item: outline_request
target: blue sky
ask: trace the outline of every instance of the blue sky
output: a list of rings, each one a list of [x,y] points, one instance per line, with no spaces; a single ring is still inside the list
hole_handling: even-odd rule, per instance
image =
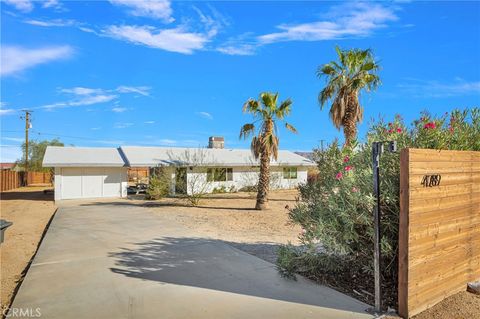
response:
[[[375,2],[242,2],[146,1],[119,0],[103,2],[7,0],[1,2],[1,161],[11,161],[19,158],[24,126],[19,109],[33,109],[31,139],[48,139],[59,137],[64,143],[80,146],[156,145],[167,146],[205,146],[210,135],[223,135],[229,148],[248,148],[249,143],[238,139],[239,127],[251,119],[240,111],[243,103],[263,91],[279,91],[281,99],[291,98],[294,102],[289,122],[298,127],[298,136],[280,129],[281,149],[310,150],[322,140],[328,142],[343,135],[333,127],[328,117],[328,107],[321,111],[316,97],[324,82],[315,76],[317,66],[335,59],[335,44],[345,48],[371,48],[382,65],[381,76],[383,84],[376,92],[361,96],[366,118],[360,126],[360,135],[364,134],[370,119],[381,115],[388,119],[400,112],[408,122],[425,109],[438,114],[452,110],[480,105],[480,3],[475,1]]]

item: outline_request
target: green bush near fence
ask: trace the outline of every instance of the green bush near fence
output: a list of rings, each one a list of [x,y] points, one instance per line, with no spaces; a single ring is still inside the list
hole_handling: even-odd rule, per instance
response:
[[[373,221],[372,212],[374,204],[371,150],[372,142],[396,140],[399,150],[406,147],[457,150],[480,150],[480,108],[475,108],[462,111],[457,110],[440,116],[432,116],[425,112],[408,127],[398,114],[392,122],[381,120],[373,122],[370,126],[364,143],[358,143],[351,149],[344,149],[335,141],[324,151],[315,151],[319,172],[319,178],[313,179],[300,188],[300,199],[296,205],[289,213],[292,222],[301,226],[303,230],[300,236],[302,247],[285,246],[280,249],[277,265],[282,272],[288,276],[297,273],[321,279],[330,274],[336,275],[343,274],[346,281],[364,278],[373,282],[373,266]],[[382,230],[381,247],[383,258],[383,270],[382,275],[387,295],[385,299],[388,306],[396,306],[397,271],[399,202],[399,154],[384,153],[381,160],[381,207],[382,211],[381,226]],[[370,288],[374,286],[366,284]]]

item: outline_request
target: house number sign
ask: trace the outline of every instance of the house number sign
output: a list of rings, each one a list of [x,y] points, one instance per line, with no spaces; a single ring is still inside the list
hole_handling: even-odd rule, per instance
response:
[[[423,185],[425,187],[431,187],[440,186],[441,179],[441,175],[440,174],[436,174],[434,175],[425,175],[422,180],[421,185]]]

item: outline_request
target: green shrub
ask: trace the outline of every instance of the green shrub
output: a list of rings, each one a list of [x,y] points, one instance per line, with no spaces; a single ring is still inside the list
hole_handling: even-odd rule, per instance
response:
[[[390,123],[386,123],[382,120],[372,123],[367,134],[365,143],[357,144],[351,149],[342,149],[336,141],[323,152],[317,150],[315,154],[319,172],[319,178],[310,180],[307,184],[299,187],[300,195],[299,201],[289,213],[290,220],[304,228],[299,240],[304,244],[301,249],[287,246],[279,250],[278,267],[287,273],[296,272],[315,277],[333,273],[347,265],[353,276],[373,276],[373,218],[372,213],[375,202],[373,191],[371,153],[372,141],[396,140],[399,150],[406,147],[462,150],[480,150],[480,108],[474,108],[470,110],[460,111],[456,110],[440,117],[433,117],[426,112],[408,128],[399,115]],[[399,193],[399,153],[384,153],[381,160],[380,170],[381,180],[381,226],[382,276],[385,286],[390,288],[390,294],[396,294],[397,280]],[[390,296],[390,306],[395,306],[396,296]]]
[[[170,186],[171,182],[169,177],[164,170],[159,170],[158,172],[150,177],[149,185],[146,191],[146,199],[151,200],[157,200],[165,197],[170,194]]]

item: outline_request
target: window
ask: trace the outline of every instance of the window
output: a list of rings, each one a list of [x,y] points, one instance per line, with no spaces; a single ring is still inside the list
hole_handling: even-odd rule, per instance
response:
[[[295,167],[284,167],[283,170],[283,178],[286,179],[297,179],[297,168]]]
[[[207,170],[207,181],[209,182],[213,182],[213,181],[217,182],[228,181],[232,181],[233,179],[233,168],[210,168],[208,169]]]

